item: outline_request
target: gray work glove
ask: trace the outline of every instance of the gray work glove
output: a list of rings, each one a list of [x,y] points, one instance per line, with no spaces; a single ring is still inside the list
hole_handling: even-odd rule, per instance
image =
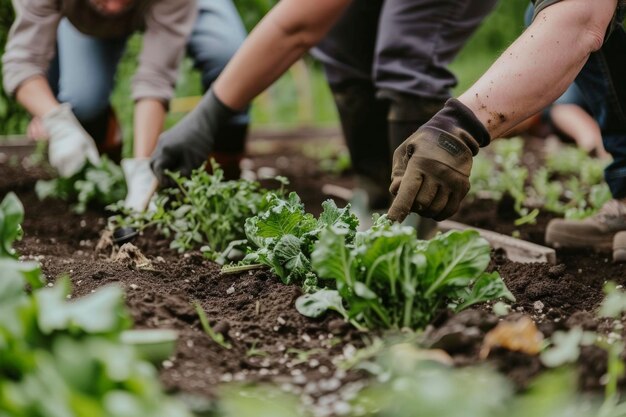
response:
[[[477,154],[479,147],[488,145],[490,141],[490,134],[469,108],[456,99],[450,99],[443,108],[396,149],[393,158],[392,183],[389,190],[395,197],[387,216],[393,221],[403,221],[410,211],[439,221],[449,217],[455,213],[470,187],[469,180],[473,156]]]
[[[224,105],[210,89],[195,109],[169,130],[161,134],[155,151],[152,156],[150,165],[161,186],[170,186],[171,182],[164,170],[179,172],[184,176],[188,176],[192,170],[198,168],[206,161],[209,154],[213,149],[216,137],[220,130],[237,112]]]
[[[63,177],[69,177],[75,174],[81,170],[88,160],[94,165],[99,162],[99,154],[95,142],[91,137],[84,129],[73,113],[69,104],[65,103],[46,114],[42,119],[43,125],[49,136],[49,146],[48,155],[50,164],[58,170],[59,174]]]

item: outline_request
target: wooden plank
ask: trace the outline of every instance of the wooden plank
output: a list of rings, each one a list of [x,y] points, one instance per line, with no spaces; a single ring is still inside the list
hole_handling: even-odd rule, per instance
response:
[[[454,221],[446,220],[438,224],[439,229],[443,231],[454,230],[464,230],[471,229],[475,230],[492,245],[492,247],[497,249],[502,248],[506,253],[508,258],[514,262],[527,263],[538,262],[543,263],[556,264],[556,253],[554,249],[491,231],[474,227]]]

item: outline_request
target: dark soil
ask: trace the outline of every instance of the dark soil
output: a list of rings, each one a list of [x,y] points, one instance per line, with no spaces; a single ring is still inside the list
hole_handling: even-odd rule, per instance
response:
[[[24,239],[16,245],[23,258],[39,260],[49,282],[64,274],[72,278],[74,298],[86,295],[107,284],[116,283],[126,290],[128,306],[137,328],[173,328],[181,333],[175,354],[161,365],[161,380],[169,390],[213,398],[220,381],[271,381],[294,393],[302,394],[305,402],[358,388],[365,377],[362,373],[337,369],[335,363],[366,343],[370,335],[361,335],[333,314],[319,321],[303,317],[294,309],[294,300],[301,294],[298,288],[281,284],[278,279],[267,271],[248,272],[235,275],[221,275],[219,267],[196,253],[181,255],[170,250],[168,241],[149,233],[134,242],[152,262],[151,269],[138,269],[131,262],[113,262],[108,251],[97,253],[95,249],[106,220],[105,212],[90,210],[82,215],[73,214],[68,204],[58,201],[40,202],[33,192],[36,179],[49,176],[49,172],[41,168],[24,168],[21,163],[11,165],[0,162],[0,200],[8,191],[15,191],[25,205]],[[596,319],[594,313],[603,297],[602,284],[610,280],[626,285],[626,266],[611,264],[609,254],[558,252],[559,265],[514,263],[495,253],[490,268],[500,272],[517,300],[507,321],[522,315],[530,315],[547,338],[555,331],[577,326],[606,333],[611,332],[611,323]],[[316,161],[302,155],[292,141],[270,141],[250,145],[252,169],[275,166],[278,173],[291,179],[291,188],[300,194],[308,210],[315,212],[326,197],[320,190],[327,181],[349,188],[354,182],[349,173],[339,178],[320,172]],[[476,364],[484,335],[502,320],[491,313],[491,306],[483,305],[457,315],[440,316],[426,337],[432,346],[446,349],[459,365]],[[507,375],[522,389],[543,369],[537,357],[496,349],[487,360]],[[513,232],[512,222],[493,201],[476,201],[463,206],[456,220],[505,233]],[[604,352],[587,347],[579,362],[581,388],[599,389],[606,362]],[[193,304],[199,302],[214,327],[225,334],[232,347],[228,350],[213,342],[202,330]],[[521,237],[543,244],[543,230],[550,216],[541,214],[537,225],[518,228]]]

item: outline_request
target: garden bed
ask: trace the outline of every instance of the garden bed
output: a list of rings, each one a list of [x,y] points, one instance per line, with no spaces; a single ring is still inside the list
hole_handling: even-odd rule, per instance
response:
[[[0,166],[0,201],[8,191],[15,191],[25,206],[24,239],[15,246],[23,258],[39,260],[49,282],[66,273],[74,284],[72,298],[87,294],[104,285],[115,282],[125,288],[128,306],[137,328],[172,328],[181,332],[175,354],[161,365],[160,378],[170,391],[213,398],[220,383],[234,381],[270,381],[303,396],[305,403],[332,404],[356,391],[367,381],[364,371],[338,369],[336,364],[367,344],[376,335],[357,332],[337,316],[329,315],[320,320],[307,319],[297,312],[293,304],[302,291],[295,286],[286,286],[265,270],[231,275],[222,274],[219,267],[196,253],[181,255],[169,249],[169,242],[151,233],[142,236],[135,243],[152,262],[152,268],[139,269],[130,262],[112,262],[106,253],[97,253],[96,246],[106,222],[106,213],[92,209],[81,215],[74,214],[67,203],[50,200],[40,202],[33,191],[36,180],[50,175],[46,169],[20,163],[27,156],[22,149],[4,147],[0,151],[10,156]],[[531,316],[544,336],[578,326],[603,333],[613,331],[613,323],[595,318],[595,311],[604,297],[602,289],[606,280],[626,285],[626,266],[611,263],[610,254],[557,251],[557,265],[512,263],[498,252],[493,253],[490,269],[498,271],[517,300],[505,320],[514,320],[522,314]],[[257,173],[259,167],[272,167],[292,181],[289,188],[300,193],[308,211],[319,214],[321,202],[328,197],[319,191],[326,182],[349,187],[354,183],[349,173],[338,176],[320,172],[317,161],[299,151],[303,143],[323,144],[323,139],[309,138],[299,142],[283,139],[251,141],[249,167]],[[484,336],[502,319],[493,314],[489,305],[481,305],[458,314],[438,317],[427,333],[428,344],[445,349],[458,365],[477,364]],[[551,216],[541,213],[536,225],[514,226],[510,213],[492,201],[480,200],[465,204],[454,220],[507,234],[517,230],[523,238],[542,244],[544,228]],[[543,369],[538,357],[496,349],[487,360],[523,388]],[[606,370],[606,353],[599,348],[585,347],[578,361],[581,388],[598,390]],[[202,330],[192,301],[199,301],[212,325],[227,336],[233,348],[227,350],[212,341]]]

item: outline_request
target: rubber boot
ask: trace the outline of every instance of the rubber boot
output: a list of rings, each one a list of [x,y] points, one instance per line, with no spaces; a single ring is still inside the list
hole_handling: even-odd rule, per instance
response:
[[[399,146],[423,124],[427,121],[444,106],[446,100],[428,99],[398,93],[385,90],[378,94],[381,97],[390,100],[390,105],[388,115],[388,135],[389,139],[388,144],[391,158],[395,150]],[[404,224],[416,227],[418,238],[423,239],[431,238],[436,233],[437,222],[433,219],[421,217],[416,214],[412,214],[402,223]]]
[[[376,98],[374,88],[370,83],[362,82],[333,89],[333,94],[340,117],[342,129],[350,155],[352,166],[357,178],[357,193],[365,194],[359,198],[365,209],[372,211],[388,209],[390,198],[388,190],[391,170],[391,163],[388,153],[387,125],[386,116],[388,112],[388,103]]]
[[[216,140],[214,149],[209,155],[207,161],[206,168],[209,173],[212,173],[211,159],[215,160],[220,166],[224,173],[225,180],[238,180],[241,176],[240,163],[245,154],[245,147],[248,129],[247,114],[245,118],[245,122],[238,120],[242,115],[235,117],[232,123],[224,127],[222,131],[218,133]]]

